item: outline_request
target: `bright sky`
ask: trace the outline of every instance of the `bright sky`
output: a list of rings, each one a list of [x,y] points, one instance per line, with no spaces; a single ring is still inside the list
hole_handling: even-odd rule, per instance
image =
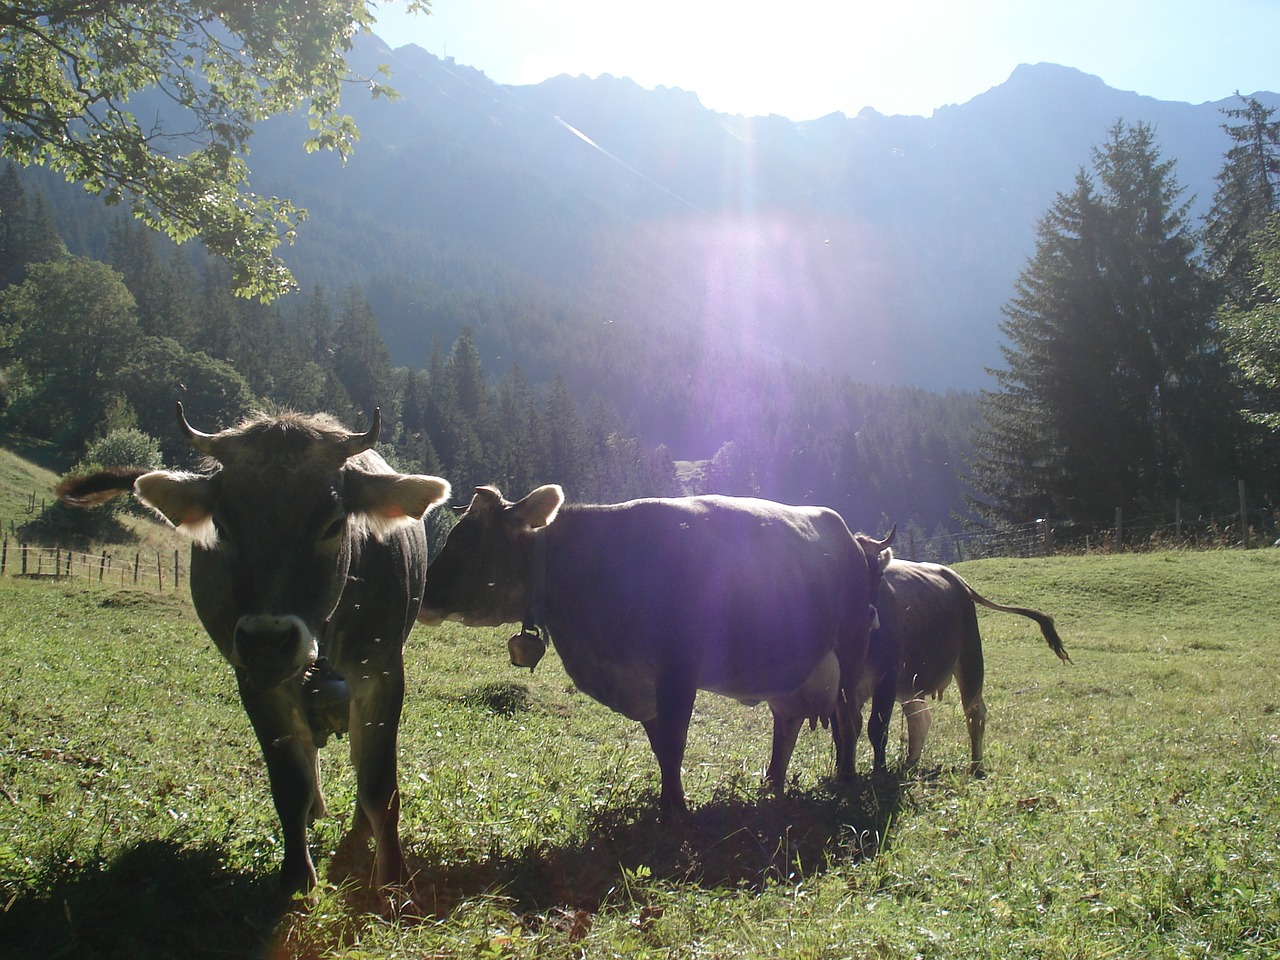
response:
[[[885,114],[929,115],[940,106],[964,102],[1006,80],[1019,63],[1052,62],[1098,76],[1111,87],[1166,100],[1200,103],[1261,91],[1280,91],[1280,0],[668,0],[434,0],[431,15],[409,17],[395,0],[379,0],[375,32],[393,47],[413,42],[434,54],[480,70],[500,84],[529,85],[559,74],[628,77],[646,88],[679,87],[697,94],[703,105],[718,112],[750,116],[776,113],[800,122],[840,110],[851,117],[867,105]]]

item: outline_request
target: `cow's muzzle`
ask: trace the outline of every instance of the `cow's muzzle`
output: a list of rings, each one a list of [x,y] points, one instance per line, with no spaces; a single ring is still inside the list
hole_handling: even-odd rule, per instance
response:
[[[241,617],[236,625],[231,652],[231,663],[243,670],[247,681],[258,689],[270,689],[291,678],[316,661],[318,654],[318,643],[313,632],[302,619],[296,616],[247,615]]]

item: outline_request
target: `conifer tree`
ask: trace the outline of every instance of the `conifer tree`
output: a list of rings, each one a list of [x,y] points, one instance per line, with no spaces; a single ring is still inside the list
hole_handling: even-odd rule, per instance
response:
[[[1227,348],[1243,389],[1242,414],[1251,427],[1249,438],[1249,458],[1256,471],[1272,482],[1280,465],[1280,451],[1276,442],[1280,435],[1280,212],[1272,215],[1264,227],[1253,234],[1251,265],[1247,278],[1254,295],[1246,303],[1231,303],[1224,307],[1219,318],[1224,328]]]
[[[145,226],[120,217],[112,223],[108,236],[107,262],[120,273],[138,305],[138,319],[143,332],[150,336],[168,336],[187,344],[193,333],[193,315],[195,311],[193,292],[196,288],[194,273],[187,258],[170,243],[168,254],[157,248],[159,236]]]
[[[493,480],[504,490],[514,495],[523,495],[549,479],[545,462],[546,447],[543,415],[522,369],[513,363],[505,376],[495,385],[492,399],[495,440],[492,455]]]
[[[483,447],[470,419],[464,415],[457,397],[455,383],[451,368],[438,339],[434,339],[427,370],[427,387],[424,405],[425,432],[440,461],[442,470],[459,493],[471,490],[474,486],[491,481],[482,454]]]
[[[390,424],[398,424],[398,410],[394,408],[395,396],[390,387],[391,373],[389,355],[367,301],[358,287],[353,284],[343,298],[333,339],[334,370],[357,409],[357,415],[366,422],[377,406],[381,408],[384,421]]]
[[[595,488],[595,476],[590,462],[589,443],[580,408],[572,396],[562,375],[557,375],[552,383],[546,404],[545,421],[547,447],[546,454],[547,482],[556,482],[562,485],[571,499],[590,499]]]
[[[1249,282],[1252,259],[1250,252],[1251,238],[1280,207],[1280,121],[1273,119],[1275,111],[1251,97],[1240,97],[1243,106],[1222,110],[1230,121],[1221,125],[1233,143],[1224,156],[1223,166],[1216,178],[1217,186],[1212,207],[1206,219],[1205,249],[1209,266],[1225,284],[1227,295],[1237,304],[1246,306],[1254,294]]]
[[[27,264],[55,259],[66,255],[67,251],[56,230],[53,220],[41,194],[30,198],[13,164],[6,164],[0,175],[0,287],[25,280]]]
[[[1081,168],[1070,191],[1060,195],[1039,224],[1035,254],[1020,275],[1003,321],[1005,369],[991,371],[999,389],[984,392],[979,402],[986,421],[975,437],[973,506],[987,519],[1023,522],[1047,515],[1095,523],[1113,516],[1115,507],[1153,509],[1180,497],[1206,496],[1232,474],[1228,386],[1215,329],[1211,291],[1195,258],[1195,245],[1171,161],[1161,161],[1151,128],[1117,123],[1094,152],[1092,173]]]

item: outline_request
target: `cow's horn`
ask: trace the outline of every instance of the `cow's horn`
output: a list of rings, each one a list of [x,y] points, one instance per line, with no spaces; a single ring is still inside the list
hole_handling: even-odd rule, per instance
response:
[[[889,546],[894,541],[896,533],[896,522],[892,525],[891,529],[884,539],[880,541],[871,541],[878,545],[878,550],[882,550]]]
[[[193,428],[186,419],[182,402],[179,399],[176,403],[176,411],[179,424],[182,431],[194,448],[210,457],[215,456],[214,451],[215,435],[203,433]]]
[[[372,422],[367,432],[360,434],[353,434],[348,437],[343,446],[344,459],[349,458],[374,447],[379,437],[381,426],[381,418],[380,407],[375,407],[372,418]]]

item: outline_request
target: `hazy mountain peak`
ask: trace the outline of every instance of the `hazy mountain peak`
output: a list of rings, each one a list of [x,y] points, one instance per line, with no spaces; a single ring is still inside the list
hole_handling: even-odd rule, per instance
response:
[[[1096,76],[1053,63],[1021,64],[1006,81],[964,103],[940,108],[929,117],[885,116],[871,107],[798,123],[780,117],[744,118],[708,111],[693,92],[671,86],[648,90],[627,77],[558,76],[531,86],[499,86],[477,71],[409,45],[393,51],[391,81],[404,99],[393,104],[345,102],[365,135],[343,177],[324,180],[290,151],[273,167],[269,147],[255,148],[254,179],[310,208],[312,216],[287,256],[301,282],[355,282],[396,269],[449,286],[535,287],[599,311],[621,327],[717,330],[766,352],[870,381],[970,388],[989,382],[984,368],[1001,366],[999,323],[1019,271],[1034,250],[1035,226],[1117,120],[1150,123],[1199,216],[1207,205],[1226,145],[1220,104],[1171,103],[1113,89]],[[419,329],[420,319],[381,316],[396,363],[415,362],[428,353],[432,336],[453,337],[457,331]],[[484,257],[486,280],[462,269],[452,281],[435,264],[462,257]],[[387,62],[386,45],[359,37],[354,51],[367,62]],[[386,248],[386,235],[398,240],[380,259],[353,252]],[[333,252],[318,249],[318,236],[344,252],[336,269]]]

